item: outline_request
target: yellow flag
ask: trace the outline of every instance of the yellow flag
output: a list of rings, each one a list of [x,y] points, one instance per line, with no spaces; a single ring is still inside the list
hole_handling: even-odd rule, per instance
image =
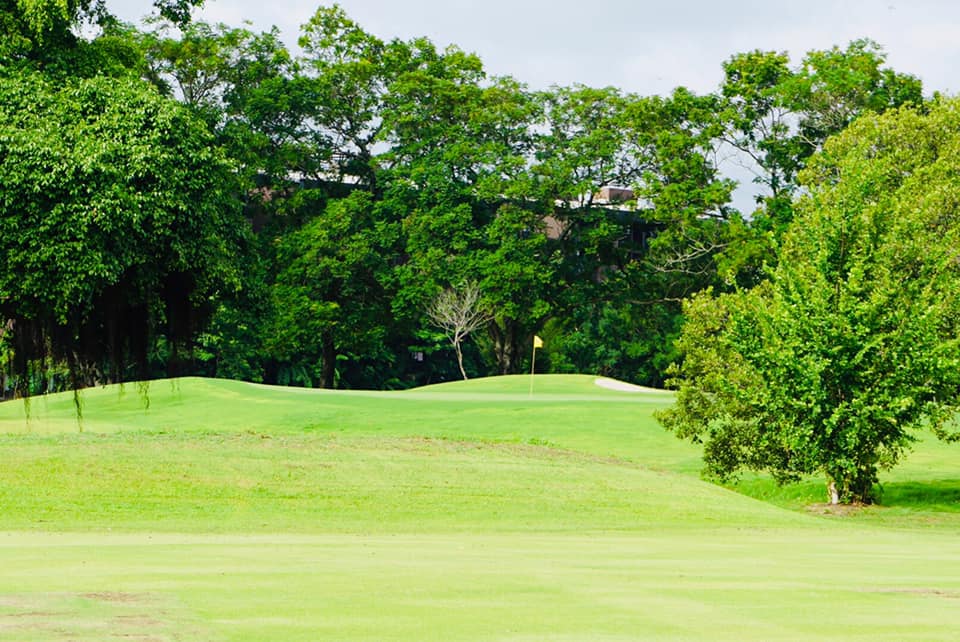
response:
[[[543,346],[543,341],[539,336],[535,335],[534,334],[533,341],[533,346],[535,349],[538,348],[542,348]]]

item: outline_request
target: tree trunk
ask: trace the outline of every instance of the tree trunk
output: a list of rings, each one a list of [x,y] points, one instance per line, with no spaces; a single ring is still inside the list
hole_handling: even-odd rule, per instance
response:
[[[321,388],[333,389],[335,381],[336,351],[332,334],[328,333],[322,336],[322,355]]]
[[[839,504],[839,493],[836,484],[834,480],[828,478],[827,484],[828,498],[830,504],[835,505]]]
[[[504,321],[502,328],[495,320],[489,323],[490,336],[493,340],[495,356],[497,361],[498,370],[500,375],[516,374],[516,369],[518,352],[517,347],[517,324],[508,319]]]
[[[458,365],[461,373],[464,380],[468,380],[468,377],[463,364],[463,356],[460,341],[454,342],[454,346],[457,358]]]
[[[502,375],[514,374],[514,360],[515,358],[512,343],[507,335],[502,342],[500,347],[500,351],[498,355],[499,373]]]
[[[852,473],[848,471],[837,471],[826,475],[827,483],[828,499],[831,505],[841,504],[872,504],[875,499],[874,486],[877,481],[877,472],[875,466],[866,465]]]

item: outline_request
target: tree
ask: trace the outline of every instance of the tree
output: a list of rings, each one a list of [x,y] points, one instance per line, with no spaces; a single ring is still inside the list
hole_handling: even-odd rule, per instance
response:
[[[809,193],[797,203],[797,217],[787,231],[775,271],[756,289],[714,298],[708,294],[695,297],[686,309],[688,319],[679,343],[684,359],[673,373],[678,392],[676,406],[661,415],[662,422],[681,437],[704,442],[706,471],[725,479],[743,468],[768,470],[782,482],[815,472],[825,474],[831,502],[872,502],[878,470],[894,465],[926,425],[943,438],[955,438],[947,424],[960,407],[960,261],[960,191],[954,178],[960,166],[960,101],[945,101],[931,107],[929,116],[908,108],[859,119],[812,158],[801,178]]]
[[[241,285],[235,256],[248,227],[240,211],[232,169],[203,123],[182,106],[164,98],[140,80],[99,78],[52,83],[37,73],[23,72],[0,76],[0,266],[0,318],[12,322],[13,369],[21,395],[29,392],[30,373],[67,363],[72,387],[145,376],[150,355],[161,341],[169,350],[169,366],[172,373],[206,320],[217,297]]]
[[[436,211],[414,213],[408,220],[407,245],[411,260],[401,271],[406,296],[416,298],[425,283],[460,277],[477,282],[481,293],[480,306],[489,311],[487,327],[493,364],[499,374],[513,374],[520,370],[523,345],[550,315],[551,295],[555,287],[555,259],[544,230],[542,215],[510,204],[500,206],[489,219],[474,213],[468,203],[444,213]]]
[[[886,54],[874,41],[854,40],[844,49],[815,50],[808,52],[799,66],[792,67],[786,53],[756,51],[738,54],[723,64],[725,78],[721,87],[722,109],[718,110],[727,125],[721,139],[737,151],[734,157],[755,174],[754,183],[761,187],[755,197],[757,207],[751,214],[751,225],[738,234],[739,240],[723,256],[724,270],[728,279],[750,286],[762,278],[762,264],[775,261],[775,247],[794,215],[793,201],[798,188],[798,177],[811,155],[820,150],[827,138],[838,133],[863,114],[878,113],[903,105],[923,105],[922,86],[918,78],[885,67]]]
[[[203,0],[154,0],[153,4],[157,11],[158,15],[181,28],[185,28],[191,21],[191,15],[193,8],[203,6]]]
[[[663,372],[675,356],[673,346],[681,319],[673,304],[649,302],[639,306],[619,293],[629,289],[616,283],[610,291],[600,287],[595,301],[585,301],[584,304],[550,320],[540,334],[545,342],[544,362],[549,364],[551,372],[575,373],[590,373],[623,380],[663,387]],[[612,296],[604,296],[609,291]]]
[[[649,158],[642,179],[636,186],[639,200],[650,204],[644,213],[647,219],[658,224],[657,234],[649,241],[649,252],[643,259],[663,297],[675,301],[718,282],[718,260],[730,242],[730,233],[741,220],[738,213],[729,206],[733,183],[721,177],[713,158],[722,123],[717,119],[718,102],[715,96],[697,96],[680,87],[668,98],[653,97],[636,102],[628,112],[634,145]]]
[[[556,287],[555,278],[557,257],[551,250],[541,215],[514,205],[504,205],[498,209],[492,222],[484,228],[484,246],[470,256],[471,275],[478,279],[484,295],[483,302],[492,313],[488,327],[499,375],[519,372],[526,346],[530,338],[551,315]]]
[[[463,363],[462,342],[471,333],[484,325],[490,320],[490,316],[481,306],[481,291],[475,282],[465,282],[460,287],[443,289],[426,310],[427,315],[433,324],[444,331],[456,353],[458,365],[464,380],[468,379]]]
[[[486,79],[479,59],[452,47],[437,53],[427,41],[418,40],[415,47],[424,64],[398,77],[385,101],[383,133],[391,148],[381,159],[385,167],[385,196],[407,211],[405,222],[408,262],[402,268],[402,300],[426,302],[443,282],[475,281],[481,286],[483,305],[492,314],[487,326],[492,360],[501,374],[515,373],[521,366],[521,347],[548,315],[553,264],[544,229],[542,204],[532,193],[527,161],[532,148],[531,130],[538,107],[523,86],[508,78]]]
[[[368,355],[381,356],[381,348],[390,319],[389,265],[397,237],[397,227],[384,217],[368,192],[356,191],[348,197],[325,204],[304,227],[280,239],[277,259],[282,268],[277,276],[274,292],[276,311],[268,347],[278,360],[302,369],[301,384],[335,388],[338,357],[350,355],[359,360]]]
[[[905,105],[922,106],[922,83],[919,78],[883,66],[886,61],[886,54],[880,45],[868,38],[850,41],[845,50],[835,46],[828,50],[816,50],[808,52],[787,89],[800,116],[798,126],[799,134],[814,150],[818,150],[827,138],[842,131],[861,115],[868,112],[879,114],[889,109]]]
[[[299,43],[306,54],[300,61],[304,72],[301,77],[304,89],[312,95],[314,103],[305,105],[302,129],[315,141],[318,150],[327,150],[327,156],[318,158],[317,167],[323,175],[341,180],[348,179],[372,190],[377,189],[378,163],[375,159],[377,145],[386,134],[385,112],[392,88],[402,74],[425,68],[440,59],[432,43],[424,39],[407,42],[399,40],[384,42],[352,21],[339,6],[320,7],[304,27]]]
[[[247,196],[264,193],[254,187],[267,188],[272,198],[289,185],[291,172],[304,173],[316,151],[300,130],[306,103],[312,100],[312,95],[296,77],[296,63],[281,41],[277,28],[256,34],[246,29],[196,21],[173,31],[169,23],[159,22],[150,33],[139,34],[140,45],[144,53],[147,69],[144,75],[164,93],[185,103],[202,115],[251,182]]]
[[[558,266],[558,277],[562,285],[554,302],[556,312],[565,317],[595,302],[601,293],[612,294],[609,288],[598,287],[598,276],[601,272],[624,267],[637,248],[625,239],[624,230],[646,213],[636,213],[635,200],[627,189],[638,183],[655,162],[634,144],[632,121],[625,113],[640,99],[611,87],[599,89],[578,85],[573,87],[555,87],[535,95],[542,106],[542,123],[536,129],[541,130],[535,141],[535,159],[530,170],[534,177],[528,197],[540,200],[549,214],[555,245],[562,260]],[[602,199],[603,188],[619,188],[620,198]]]
[[[77,35],[78,27],[93,26],[104,28],[117,28],[117,19],[108,12],[104,0],[0,0],[0,61],[46,65],[52,62],[62,62],[65,55],[69,58],[89,44],[89,41]],[[202,0],[156,0],[153,4],[160,15],[182,27],[189,22],[191,8],[202,4]]]
[[[796,135],[795,110],[788,88],[795,75],[789,66],[789,59],[785,53],[754,51],[736,55],[723,64],[725,78],[721,90],[726,109],[725,118],[729,124],[723,140],[747,157],[756,169],[755,183],[763,186],[765,192],[756,197],[758,206],[763,205],[763,212],[777,225],[790,221],[789,207],[797,173],[813,149],[809,143]]]
[[[0,5],[0,27],[2,34],[0,41],[0,57],[14,59],[29,58],[43,55],[44,49],[49,50],[73,46],[78,40],[72,32],[72,28],[79,23],[96,20],[98,14],[103,15],[102,5],[91,0],[1,0]]]

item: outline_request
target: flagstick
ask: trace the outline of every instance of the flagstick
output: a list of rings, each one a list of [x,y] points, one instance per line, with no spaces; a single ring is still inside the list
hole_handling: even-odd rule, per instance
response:
[[[534,346],[533,351],[531,370],[530,387],[530,398],[532,398],[533,394],[535,364],[536,350],[536,346]]]

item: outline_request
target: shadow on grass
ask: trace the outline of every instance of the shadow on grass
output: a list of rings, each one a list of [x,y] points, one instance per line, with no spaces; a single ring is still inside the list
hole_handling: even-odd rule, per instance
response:
[[[824,501],[826,495],[823,483],[819,481],[806,480],[793,484],[779,485],[768,477],[755,476],[742,479],[725,487],[752,498],[785,508],[794,509],[800,509],[807,505]]]
[[[910,508],[944,510],[960,512],[960,479],[946,479],[920,482],[894,482],[883,484],[883,490],[880,505],[886,507]]]
[[[878,507],[917,510],[927,510],[935,512],[960,512],[960,479],[943,479],[920,481],[902,481],[881,483]],[[727,485],[731,489],[750,497],[789,509],[799,509],[826,501],[826,492],[823,482],[816,480],[807,480],[794,484],[779,486],[771,479],[760,476],[743,480],[735,484]]]

